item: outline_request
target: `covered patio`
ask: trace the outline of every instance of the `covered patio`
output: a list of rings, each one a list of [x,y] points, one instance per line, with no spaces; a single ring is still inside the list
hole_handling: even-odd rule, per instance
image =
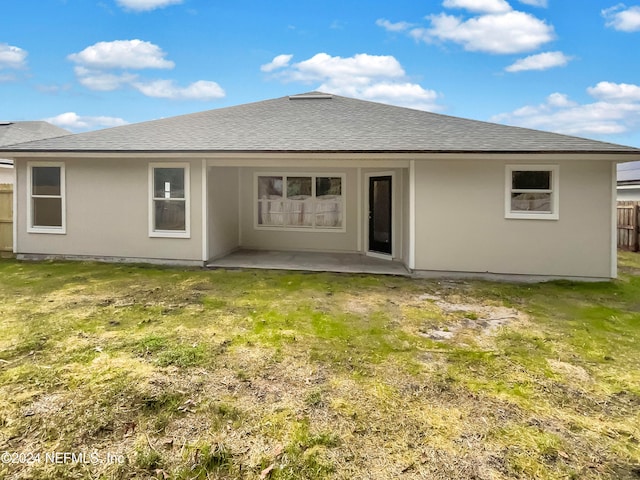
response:
[[[208,268],[243,269],[265,269],[303,271],[321,271],[341,273],[355,273],[387,275],[410,276],[410,273],[402,263],[395,261],[376,258],[356,253],[334,253],[242,249],[206,263]]]

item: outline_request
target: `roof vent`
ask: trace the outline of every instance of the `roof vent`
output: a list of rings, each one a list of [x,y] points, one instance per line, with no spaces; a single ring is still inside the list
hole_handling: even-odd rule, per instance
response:
[[[311,92],[303,94],[288,96],[289,100],[301,100],[312,99],[316,100],[325,99],[332,99],[334,95],[318,92]]]

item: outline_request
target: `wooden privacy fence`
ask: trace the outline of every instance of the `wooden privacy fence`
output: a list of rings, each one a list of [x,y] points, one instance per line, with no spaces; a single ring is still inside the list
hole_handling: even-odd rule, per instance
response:
[[[640,202],[630,201],[619,201],[617,205],[617,247],[621,249],[628,250],[636,252],[640,250],[639,238],[640,228]]]
[[[11,257],[13,253],[13,186],[5,184],[0,184],[0,258]]]

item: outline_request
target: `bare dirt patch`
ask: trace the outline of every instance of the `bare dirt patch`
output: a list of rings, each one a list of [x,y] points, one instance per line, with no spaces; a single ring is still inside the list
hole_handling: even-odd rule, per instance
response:
[[[23,415],[26,417],[37,415],[47,416],[55,414],[62,410],[69,403],[69,399],[65,399],[63,395],[59,394],[45,394],[38,398],[30,405],[23,410]]]
[[[524,322],[528,321],[528,317],[525,313],[513,308],[497,305],[491,305],[478,302],[470,302],[467,298],[464,302],[460,296],[443,296],[431,294],[421,294],[415,298],[415,301],[429,304],[437,308],[442,314],[442,319],[448,319],[436,328],[427,328],[420,331],[421,335],[436,341],[452,340],[459,332],[471,330],[482,335],[493,335],[502,327],[513,325],[521,326]]]
[[[583,367],[574,365],[567,362],[554,359],[547,359],[547,362],[554,373],[561,375],[572,381],[576,381],[582,383],[591,383],[593,380],[591,376]]]

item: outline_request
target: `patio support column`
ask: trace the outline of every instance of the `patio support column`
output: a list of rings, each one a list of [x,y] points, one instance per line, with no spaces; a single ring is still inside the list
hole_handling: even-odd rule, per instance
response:
[[[611,167],[611,242],[611,278],[617,278],[617,162],[612,162]]]
[[[12,214],[13,220],[12,231],[13,239],[13,253],[16,254],[18,253],[18,205],[18,168],[17,161],[13,158],[13,196],[12,200],[13,204],[13,210]]]
[[[208,230],[208,203],[209,205],[208,196],[208,167],[206,159],[202,159],[202,173],[201,171],[202,178],[201,180],[202,184],[202,191],[201,195],[202,207],[202,260],[205,264],[209,259]]]
[[[241,248],[243,244],[242,227],[242,214],[241,214],[243,206],[242,195],[242,167],[237,167],[237,176],[238,206],[238,234],[237,232],[238,243],[237,247]]]
[[[362,180],[362,170],[359,166],[357,169],[357,249],[360,253],[365,251],[363,243],[362,235],[363,231],[363,221],[364,213],[363,215]]]
[[[415,160],[410,160],[409,169],[409,246],[408,265],[409,269],[413,271],[415,268],[415,239],[416,228],[415,224],[416,218],[416,207],[415,174]]]

